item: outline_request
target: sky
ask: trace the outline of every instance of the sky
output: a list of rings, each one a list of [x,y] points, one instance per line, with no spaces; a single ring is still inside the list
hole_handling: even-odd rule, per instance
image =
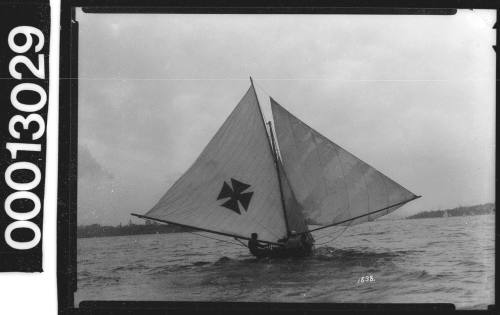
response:
[[[116,224],[129,222],[131,213],[146,213],[193,162],[250,86],[249,76],[253,77],[264,115],[270,117],[269,96],[316,130],[416,194],[423,195],[385,218],[399,218],[423,211],[494,202],[495,100],[495,33],[493,28],[496,12],[491,10],[460,10],[454,16],[325,15],[257,15],[89,14],[78,11],[79,33],[78,174],[78,224]]]

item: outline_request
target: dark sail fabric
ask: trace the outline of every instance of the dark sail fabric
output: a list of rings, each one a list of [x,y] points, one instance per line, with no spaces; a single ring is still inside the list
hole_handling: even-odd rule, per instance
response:
[[[237,236],[250,237],[251,233],[257,233],[260,240],[275,242],[286,235],[286,229],[279,188],[279,183],[272,153],[253,85],[245,95],[194,163],[177,181],[145,216],[171,222]]]
[[[283,161],[283,165],[293,191],[297,200],[301,205],[308,224],[321,225],[330,225],[349,220],[346,224],[350,225],[376,219],[395,210],[407,202],[417,198],[414,194],[350,153],[323,136],[290,113],[271,98],[271,104],[279,150]]]
[[[285,172],[283,168],[282,164],[280,160],[278,160],[279,171],[281,182],[287,222],[288,223],[289,231],[295,231],[298,233],[306,232],[308,229],[303,212],[302,206],[298,203],[291,188]]]

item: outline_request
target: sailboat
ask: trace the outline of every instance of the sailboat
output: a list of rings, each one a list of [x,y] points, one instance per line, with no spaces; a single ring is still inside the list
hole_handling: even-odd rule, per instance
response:
[[[226,120],[195,161],[146,214],[131,214],[140,218],[176,225],[242,240],[250,240],[253,233],[257,233],[259,243],[282,246],[279,240],[290,236],[292,231],[298,235],[304,234],[313,239],[313,232],[335,226],[359,224],[389,214],[409,202],[419,197],[310,127],[279,104],[271,96],[270,100],[273,119],[266,124],[252,78],[250,78],[250,87]]]

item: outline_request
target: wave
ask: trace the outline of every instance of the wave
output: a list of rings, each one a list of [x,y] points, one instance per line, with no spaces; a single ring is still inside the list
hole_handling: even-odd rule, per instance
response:
[[[486,266],[483,264],[482,263],[469,260],[464,260],[466,261],[461,261],[456,264],[458,265],[462,265],[468,267],[477,267],[481,269],[485,268]]]
[[[214,265],[220,265],[225,264],[234,260],[228,257],[224,256],[222,257],[215,262]]]
[[[147,266],[139,263],[140,264],[131,264],[123,266],[119,266],[112,269],[110,270],[114,272],[119,271],[128,271],[141,270],[145,270],[151,268]]]
[[[452,280],[457,280],[456,273],[450,272],[432,273],[426,270],[413,270],[415,271],[404,272],[401,276],[401,278],[406,280],[429,281],[438,281],[441,283],[445,282]],[[444,287],[440,288],[433,288],[433,290],[441,291],[451,293],[449,292],[453,292],[454,288]],[[463,281],[463,278],[458,280]]]
[[[392,234],[388,231],[381,231],[379,232],[367,232],[357,233],[353,235],[355,236],[375,236],[377,235]]]
[[[375,251],[365,248],[344,248],[322,247],[314,250],[313,255],[309,257],[299,258],[264,258],[258,259],[248,254],[247,256],[243,255],[236,258],[232,258],[225,256],[219,258],[215,261],[211,261],[201,260],[192,262],[188,262],[180,260],[178,263],[151,268],[148,274],[159,274],[171,272],[191,270],[195,271],[201,268],[208,271],[227,270],[245,270],[252,272],[259,269],[261,265],[266,265],[267,269],[275,267],[277,271],[288,266],[294,266],[297,268],[307,268],[312,267],[316,264],[323,264],[330,261],[330,265],[343,268],[355,265],[377,265],[382,264],[386,265],[393,260],[401,259],[420,251]]]
[[[345,249],[329,247],[322,247],[315,249],[313,259],[326,260],[334,259],[337,260],[344,260],[385,259],[399,258],[420,252],[420,251],[411,250],[405,251],[390,251],[382,252],[374,251],[370,249],[366,248],[361,248],[357,249],[353,248],[345,248]]]
[[[77,281],[79,286],[98,285],[107,285],[116,283],[120,282],[120,277],[118,276],[112,276],[96,275],[89,273],[91,272],[84,271],[82,272],[78,272],[78,277]]]
[[[196,266],[203,266],[209,264],[211,264],[211,262],[203,261],[197,261],[199,262],[195,262],[191,265]]]

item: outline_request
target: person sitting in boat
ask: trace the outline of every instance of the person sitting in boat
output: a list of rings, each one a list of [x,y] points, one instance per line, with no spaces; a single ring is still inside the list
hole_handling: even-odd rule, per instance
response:
[[[285,243],[285,248],[288,249],[297,249],[302,247],[302,243],[301,238],[296,232],[297,231],[292,230],[290,233],[290,234]]]
[[[266,256],[266,255],[269,250],[269,246],[265,245],[258,241],[258,234],[256,233],[251,233],[251,238],[248,242],[248,247],[250,251],[251,254],[259,258],[260,257]]]
[[[309,236],[311,235],[301,234],[301,241],[304,252],[304,253],[309,254],[312,252],[313,243],[312,239],[313,238]]]
[[[288,237],[278,240],[278,245],[265,245],[258,241],[258,237],[257,233],[252,233],[248,245],[251,254],[258,258],[269,257],[271,258],[302,257],[309,255],[312,249],[312,244],[304,234],[299,235],[295,231],[291,231]]]
[[[289,236],[286,240],[284,246],[284,251],[286,251],[287,256],[307,256],[311,254],[312,250],[312,245],[311,239],[307,237],[306,233],[297,234],[296,231],[292,230]]]

